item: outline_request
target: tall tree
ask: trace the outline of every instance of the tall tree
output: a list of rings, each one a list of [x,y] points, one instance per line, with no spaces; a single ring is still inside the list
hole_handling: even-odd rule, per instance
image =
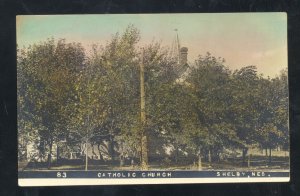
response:
[[[277,77],[272,79],[268,78],[267,79],[261,78],[261,82],[260,91],[261,95],[258,100],[260,108],[259,125],[256,134],[259,138],[257,140],[260,146],[264,149],[269,150],[269,163],[271,162],[272,150],[273,149],[279,146],[283,146],[287,143],[288,139],[288,95],[287,76],[287,72],[282,71],[281,75]]]
[[[233,121],[231,122],[235,125],[238,136],[242,142],[242,155],[244,165],[247,157],[249,147],[250,146],[256,143],[257,139],[255,132],[258,128],[258,122],[260,110],[258,107],[258,99],[262,96],[259,89],[260,85],[260,81],[255,66],[247,66],[234,71],[232,80],[231,84],[232,94],[233,99],[230,108],[230,116]]]
[[[216,58],[207,53],[205,57],[199,56],[198,61],[197,59],[195,65],[191,70],[186,81],[189,85],[193,104],[193,109],[190,109],[197,115],[195,121],[196,125],[194,130],[191,134],[198,146],[199,159],[203,156],[199,153],[207,152],[208,161],[211,162],[211,155],[213,150],[215,155],[216,153],[226,148],[229,148],[240,143],[240,142],[236,134],[235,128],[231,123],[231,119],[229,115],[228,106],[231,104],[232,100],[230,85],[230,71],[223,64],[224,60],[220,58]],[[226,137],[226,135],[230,135],[230,137]]]
[[[48,167],[51,167],[51,160],[53,152],[53,147],[54,141],[57,145],[61,139],[65,137],[66,130],[65,125],[68,120],[68,114],[67,103],[69,99],[70,84],[72,84],[75,79],[73,73],[78,67],[82,66],[85,56],[84,51],[80,44],[72,43],[67,43],[63,40],[59,40],[56,42],[52,39],[36,44],[27,48],[24,53],[22,63],[18,63],[18,73],[21,73],[22,67],[28,67],[30,71],[29,74],[33,80],[26,84],[34,87],[27,93],[31,93],[30,98],[32,98],[32,110],[34,114],[40,118],[41,124],[43,127],[39,129],[39,135],[40,139],[44,139],[44,145],[48,147],[47,154],[48,152]]]

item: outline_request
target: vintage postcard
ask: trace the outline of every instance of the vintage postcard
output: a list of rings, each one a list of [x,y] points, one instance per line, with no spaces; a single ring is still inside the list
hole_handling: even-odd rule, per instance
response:
[[[16,17],[17,49],[18,142],[18,178],[20,186],[150,184],[196,183],[279,182],[289,182],[290,170],[288,108],[287,13],[216,13],[214,14],[114,14],[92,15],[21,15]]]

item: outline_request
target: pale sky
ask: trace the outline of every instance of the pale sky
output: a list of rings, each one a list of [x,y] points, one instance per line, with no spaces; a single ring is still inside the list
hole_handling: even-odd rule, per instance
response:
[[[67,42],[81,42],[88,50],[92,43],[104,44],[117,32],[122,33],[130,23],[140,30],[141,34],[141,43],[145,44],[149,43],[153,40],[161,41],[163,46],[170,46],[175,38],[175,34],[174,29],[178,29],[179,39],[182,46],[188,47],[188,58],[189,62],[193,62],[199,54],[204,55],[208,52],[217,57],[222,57],[226,59],[226,65],[231,69],[235,69],[250,65],[256,65],[259,73],[263,73],[266,76],[273,77],[283,69],[287,67],[287,17],[286,13],[226,13],[222,14],[116,14],[94,15],[55,15],[33,16],[17,16],[17,44],[21,47],[40,42],[52,37],[56,39],[65,38]]]

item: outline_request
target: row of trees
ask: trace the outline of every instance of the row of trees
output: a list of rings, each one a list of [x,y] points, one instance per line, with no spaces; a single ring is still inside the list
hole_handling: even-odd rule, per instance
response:
[[[158,43],[153,43],[142,48],[138,47],[140,33],[135,27],[129,26],[122,35],[115,34],[105,46],[94,46],[90,52],[86,53],[80,43],[67,43],[64,39],[56,41],[53,39],[18,50],[17,66],[18,70],[17,78],[18,82],[18,119],[19,141],[19,150],[23,149],[22,144],[35,143],[37,150],[42,143],[45,148],[39,149],[41,154],[48,154],[48,162],[50,167],[53,148],[53,144],[65,140],[70,148],[90,143],[99,147],[108,144],[111,159],[121,156],[126,156],[140,158],[143,146],[142,135],[146,134],[150,144],[144,147],[150,152],[154,152],[156,147],[159,151],[165,146],[172,147],[175,163],[182,152],[189,152],[190,156],[197,157],[201,166],[201,157],[205,157],[209,162],[215,160],[228,149],[242,149],[244,159],[249,147],[255,145],[268,151],[271,159],[271,150],[279,146],[288,147],[288,97],[287,70],[282,71],[276,78],[267,78],[257,74],[255,66],[248,66],[232,71],[225,66],[223,59],[214,57],[209,53],[200,57],[186,68],[178,64],[176,59],[169,55],[168,49],[164,48]],[[144,66],[145,110],[145,124],[141,124],[140,97],[140,65],[142,61]],[[150,145],[158,140],[163,141],[158,145]],[[19,158],[23,155],[20,151]]]

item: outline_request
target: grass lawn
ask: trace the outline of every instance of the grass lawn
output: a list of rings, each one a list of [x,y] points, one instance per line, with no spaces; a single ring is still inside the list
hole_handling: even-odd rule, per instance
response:
[[[272,157],[272,163],[269,163],[267,158],[263,156],[252,156],[249,168],[246,159],[246,163],[242,162],[241,158],[229,159],[230,160],[209,163],[202,161],[202,170],[258,170],[289,170],[289,157]],[[19,163],[19,169],[24,171],[43,170],[85,170],[85,162],[82,160],[76,162],[68,161],[68,163],[53,163],[50,169],[47,168],[47,163],[28,163],[26,166],[26,163]],[[108,162],[93,160],[89,160],[88,170],[140,170],[138,165],[132,166],[126,163],[124,166],[120,167],[119,161],[106,161]],[[183,163],[175,164],[171,162],[167,163],[161,161],[149,162],[149,170],[198,170],[197,162],[193,163]]]

